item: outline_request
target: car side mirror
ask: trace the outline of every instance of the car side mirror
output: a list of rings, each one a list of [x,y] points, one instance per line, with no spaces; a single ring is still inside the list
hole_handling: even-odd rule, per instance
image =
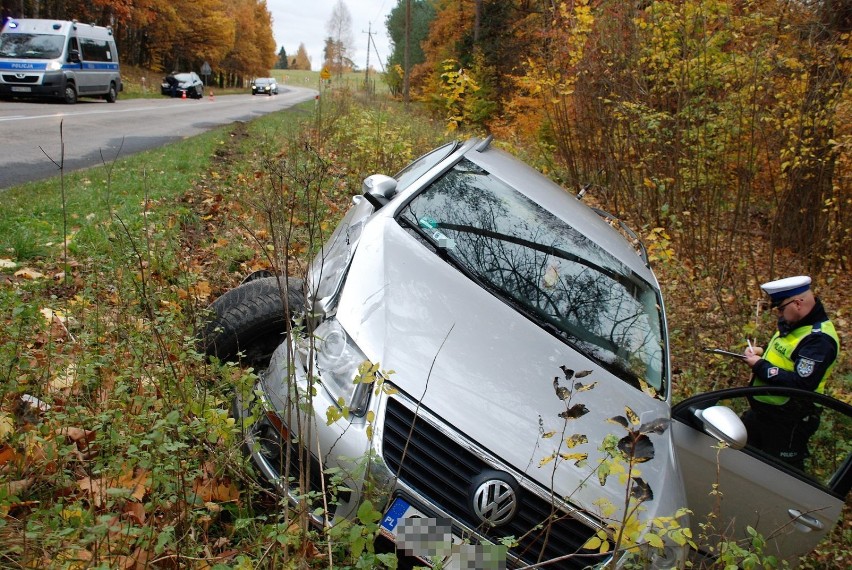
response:
[[[384,206],[392,197],[396,195],[397,181],[393,178],[385,175],[375,174],[365,178],[362,187],[362,192],[365,197],[377,210]]]
[[[742,421],[733,410],[724,406],[716,405],[702,410],[698,409],[693,412],[701,423],[705,432],[734,449],[742,449],[747,444],[747,430]]]
[[[71,49],[69,53],[68,60],[73,63],[80,63],[81,61],[79,51],[75,49]]]

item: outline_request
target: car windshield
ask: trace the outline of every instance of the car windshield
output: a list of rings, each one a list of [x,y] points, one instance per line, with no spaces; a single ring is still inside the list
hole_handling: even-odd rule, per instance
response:
[[[403,210],[398,220],[443,253],[481,285],[526,316],[637,388],[652,387],[658,397],[665,397],[664,368],[666,360],[660,304],[656,288],[574,228],[536,203],[464,158],[460,163],[422,191]]]
[[[458,146],[456,140],[437,148],[421,156],[403,169],[394,176],[397,181],[397,190],[401,191],[423,175],[430,169],[451,154]]]
[[[266,79],[258,79],[254,81],[256,85],[265,85],[270,82]]]
[[[25,59],[54,59],[61,56],[64,45],[64,36],[51,34],[2,33],[0,37],[0,57],[11,57]]]

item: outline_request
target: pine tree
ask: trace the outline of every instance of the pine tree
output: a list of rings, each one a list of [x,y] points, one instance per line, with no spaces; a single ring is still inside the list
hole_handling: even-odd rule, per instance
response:
[[[288,69],[289,65],[289,61],[284,47],[282,45],[278,53],[278,58],[275,67],[277,69]]]

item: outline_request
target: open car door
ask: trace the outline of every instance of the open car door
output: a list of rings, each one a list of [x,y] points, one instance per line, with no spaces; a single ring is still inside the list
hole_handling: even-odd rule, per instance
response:
[[[766,539],[764,554],[777,556],[795,566],[799,557],[811,551],[831,530],[839,519],[852,479],[852,406],[824,395],[795,389],[763,386],[727,389],[695,396],[679,403],[672,410],[672,430],[689,506],[692,511],[692,531],[697,543],[712,546],[723,540],[751,540],[747,528],[752,527]],[[793,466],[746,441],[746,430],[738,416],[750,408],[749,397],[762,394],[783,395],[803,406],[811,406],[818,418],[818,428],[807,440],[807,456],[803,466]],[[729,445],[720,445],[720,439],[728,440]],[[702,528],[699,524],[710,521],[710,526]]]

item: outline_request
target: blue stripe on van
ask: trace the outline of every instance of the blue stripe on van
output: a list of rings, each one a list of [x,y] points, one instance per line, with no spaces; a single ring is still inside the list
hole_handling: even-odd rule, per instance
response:
[[[0,70],[8,70],[20,72],[33,71],[43,71],[47,68],[47,63],[40,63],[0,61]],[[118,63],[100,62],[83,62],[82,69],[88,70],[107,71],[116,71],[120,68]],[[77,70],[81,69],[80,64],[73,63],[63,64],[62,69],[67,70]]]
[[[27,71],[36,71],[45,70],[47,65],[46,63],[38,63],[14,61],[0,61],[0,70]]]
[[[82,69],[91,70],[100,70],[117,71],[119,67],[118,63],[96,62],[82,62]],[[62,69],[69,69],[73,70],[80,69],[80,64],[65,64]]]

